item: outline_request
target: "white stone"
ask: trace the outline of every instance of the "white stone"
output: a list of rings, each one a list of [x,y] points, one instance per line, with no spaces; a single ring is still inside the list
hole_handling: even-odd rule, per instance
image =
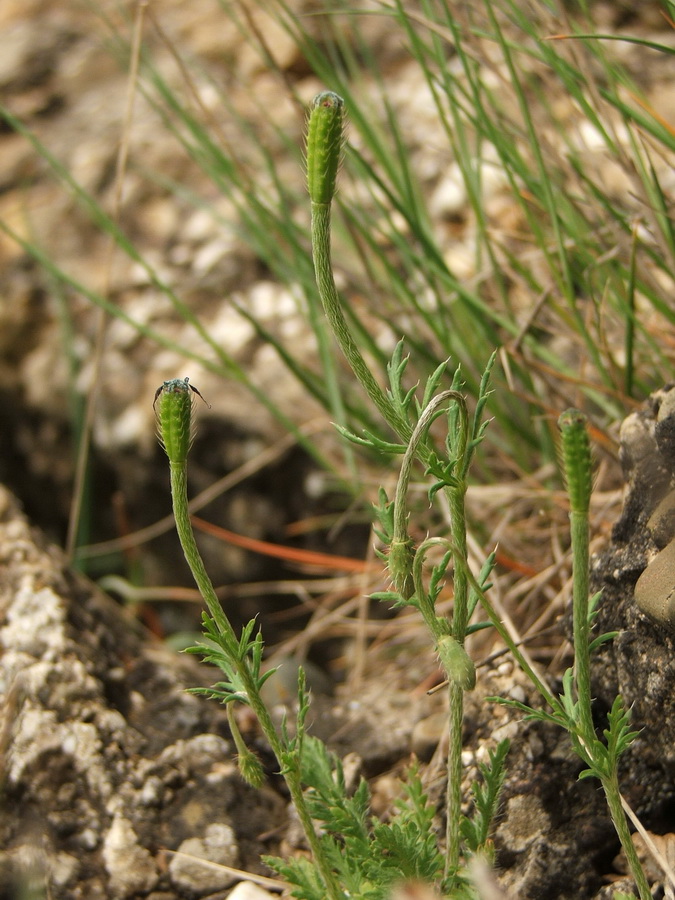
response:
[[[178,887],[199,894],[221,890],[232,884],[237,878],[224,867],[234,867],[238,864],[239,854],[238,847],[233,829],[227,823],[215,823],[207,827],[203,837],[192,837],[182,842],[169,865],[169,871],[172,882]]]
[[[429,204],[431,213],[436,216],[451,216],[464,212],[467,202],[467,191],[457,164],[452,164],[446,177],[442,179],[434,191]]]
[[[273,895],[266,891],[260,886],[248,881],[242,881],[235,886],[228,896],[228,900],[272,900],[278,895]]]
[[[104,862],[110,876],[110,889],[115,900],[125,900],[140,892],[150,891],[157,883],[158,873],[152,856],[147,849],[140,846],[137,836],[129,820],[121,815],[116,815],[110,828],[105,836],[102,850]]]

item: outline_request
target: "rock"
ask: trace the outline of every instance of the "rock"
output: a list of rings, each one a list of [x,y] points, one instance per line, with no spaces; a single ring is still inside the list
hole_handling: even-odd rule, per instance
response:
[[[411,750],[421,760],[428,761],[432,756],[444,734],[448,731],[448,716],[446,712],[437,712],[422,719],[414,725],[411,736]]]
[[[112,898],[129,898],[138,892],[147,891],[155,887],[159,878],[159,872],[150,852],[139,845],[138,838],[129,820],[117,813],[103,840],[102,854],[109,877],[109,886]]]
[[[251,882],[245,881],[236,885],[228,895],[228,900],[275,900],[275,896],[266,891],[259,886]]]
[[[672,541],[653,558],[638,580],[635,586],[635,601],[640,611],[662,626],[675,632],[675,541]]]
[[[618,631],[616,639],[600,647],[594,659],[593,688],[599,711],[610,706],[617,691],[632,710],[632,724],[642,731],[626,758],[628,800],[648,816],[655,815],[675,794],[672,784],[675,771],[675,696],[672,687],[675,676],[675,632],[669,610],[675,588],[675,553],[670,492],[675,482],[675,458],[670,439],[675,423],[675,385],[669,385],[651,395],[640,411],[631,414],[622,424],[620,453],[627,479],[627,492],[621,517],[613,529],[611,545],[592,562],[593,590],[603,589],[595,632]]]
[[[675,490],[671,490],[659,503],[647,522],[647,527],[657,547],[664,549],[675,537]]]
[[[0,701],[4,714],[0,740],[4,800],[0,813],[0,895],[17,897],[30,883],[42,894],[69,900],[126,900],[152,891],[175,900],[195,897],[195,888],[165,865],[163,849],[192,848],[193,853],[260,872],[263,847],[257,836],[282,821],[284,801],[267,787],[255,792],[243,783],[232,760],[224,710],[217,704],[184,692],[185,688],[213,681],[192,659],[182,658],[142,635],[125,610],[67,568],[60,552],[30,528],[11,495],[0,486]]]
[[[181,888],[197,895],[218,891],[231,885],[236,878],[226,867],[235,867],[239,859],[239,851],[234,832],[229,824],[218,822],[210,825],[206,828],[203,837],[192,837],[182,842],[169,865],[169,871],[172,883]]]

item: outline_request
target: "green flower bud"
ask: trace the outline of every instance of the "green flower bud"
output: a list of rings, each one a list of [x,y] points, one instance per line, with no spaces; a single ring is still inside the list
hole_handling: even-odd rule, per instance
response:
[[[330,204],[334,196],[338,171],[342,153],[344,125],[344,101],[335,92],[325,91],[315,97],[308,117],[306,155],[308,186],[311,202],[326,205]]]
[[[237,760],[239,771],[243,779],[250,785],[255,788],[259,788],[264,784],[265,778],[263,767],[261,762],[257,755],[247,747],[244,753],[239,753]]]
[[[395,588],[405,600],[409,600],[414,594],[413,566],[414,556],[412,540],[393,540],[390,545],[388,557],[388,565],[391,578]]]
[[[561,455],[570,502],[571,512],[588,512],[592,490],[592,461],[586,416],[577,409],[568,409],[559,416],[558,424],[561,432]]]
[[[440,639],[437,644],[436,649],[448,680],[456,684],[464,690],[471,690],[476,684],[476,673],[475,666],[465,649],[456,639],[449,635]]]
[[[194,393],[204,399],[199,391],[189,383],[189,378],[167,380],[156,391],[153,406],[157,419],[158,436],[172,465],[185,465],[194,436],[193,407]]]

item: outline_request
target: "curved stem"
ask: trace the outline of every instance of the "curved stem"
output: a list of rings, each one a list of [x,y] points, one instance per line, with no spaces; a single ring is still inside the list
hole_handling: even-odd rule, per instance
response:
[[[439,406],[449,399],[454,399],[462,408],[465,402],[463,396],[455,390],[445,390],[430,400],[422,412],[408,441],[408,445],[403,456],[396,488],[394,510],[394,529],[393,536],[395,540],[405,540],[407,536],[407,525],[406,496],[411,475],[413,462],[416,456],[424,456],[424,452],[420,452],[420,445],[425,432],[430,425]]]

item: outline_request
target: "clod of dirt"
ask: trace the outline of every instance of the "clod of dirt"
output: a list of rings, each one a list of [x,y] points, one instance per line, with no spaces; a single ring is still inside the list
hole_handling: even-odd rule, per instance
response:
[[[596,632],[620,631],[614,640],[600,649],[595,660],[593,690],[599,704],[609,707],[617,691],[632,710],[632,724],[641,731],[627,758],[629,777],[625,778],[627,798],[650,820],[672,812],[675,795],[673,780],[675,773],[675,621],[671,616],[672,597],[675,590],[675,518],[672,511],[675,500],[675,385],[669,385],[651,395],[643,409],[628,416],[621,428],[621,457],[628,485],[623,514],[613,530],[611,546],[593,562],[594,589],[602,589]]]

